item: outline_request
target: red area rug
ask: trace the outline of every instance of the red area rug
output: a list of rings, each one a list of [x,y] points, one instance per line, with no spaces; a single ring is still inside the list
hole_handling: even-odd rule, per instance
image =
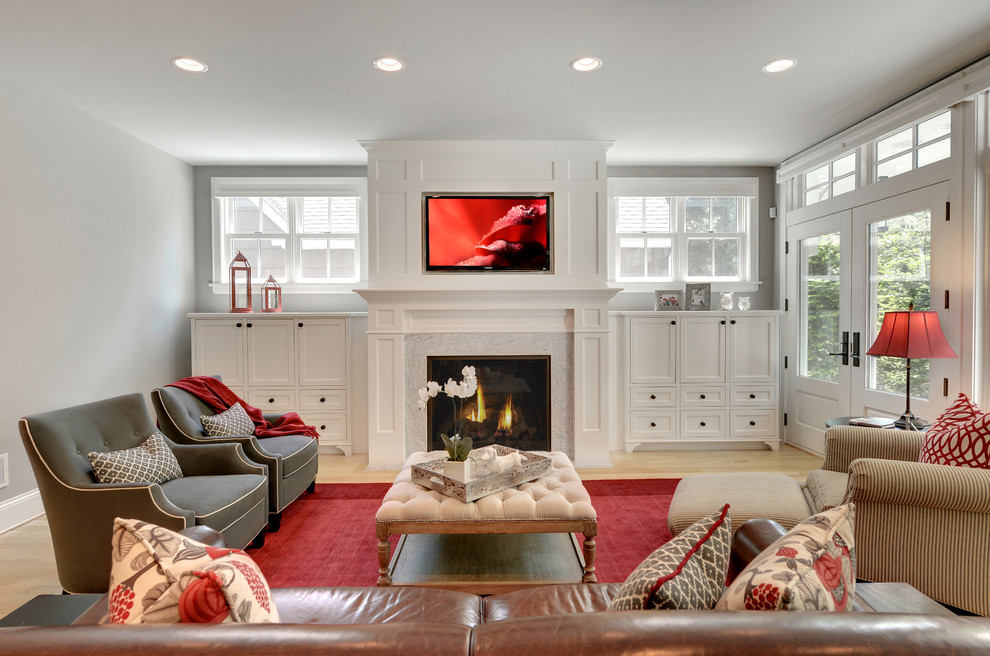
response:
[[[318,484],[313,494],[305,494],[284,510],[280,531],[268,534],[263,548],[248,552],[261,568],[272,587],[370,586],[376,583],[378,566],[374,516],[390,484],[386,483],[365,484]],[[584,481],[598,515],[596,568],[599,582],[622,582],[645,557],[671,538],[666,526],[667,511],[678,479],[638,479],[610,481]],[[393,551],[398,537],[393,535]]]

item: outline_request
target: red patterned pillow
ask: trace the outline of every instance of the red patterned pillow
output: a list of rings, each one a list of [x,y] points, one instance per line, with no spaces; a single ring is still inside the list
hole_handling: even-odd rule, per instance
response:
[[[930,429],[926,434],[919,457],[919,462],[946,465],[990,469],[990,413],[978,415],[973,419],[936,430]]]
[[[154,623],[195,622],[199,623],[250,622],[274,623],[279,621],[278,613],[273,603],[267,581],[253,560],[241,550],[211,547],[190,539],[173,531],[142,521],[116,518],[112,541],[112,564],[109,591],[109,623]]]
[[[971,401],[964,393],[959,393],[954,403],[939,415],[932,423],[929,429],[929,432],[933,431],[938,432],[944,429],[950,428],[956,425],[968,422],[974,419],[982,413],[976,404]]]

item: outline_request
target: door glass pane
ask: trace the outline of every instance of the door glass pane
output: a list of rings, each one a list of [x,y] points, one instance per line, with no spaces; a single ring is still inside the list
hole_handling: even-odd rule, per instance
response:
[[[873,344],[886,311],[906,311],[913,302],[915,310],[930,310],[931,211],[926,210],[869,224],[870,301],[868,323],[872,332],[868,337],[866,345]],[[867,362],[867,387],[904,396],[906,381],[906,361],[900,358],[882,357],[868,357]],[[913,398],[928,399],[929,359],[912,359],[911,364],[911,394]]]
[[[801,240],[799,255],[801,324],[799,338],[799,375],[834,383],[838,382],[841,359],[827,354],[831,351],[839,351],[841,337],[839,328],[840,248],[840,233],[836,232],[807,239]]]

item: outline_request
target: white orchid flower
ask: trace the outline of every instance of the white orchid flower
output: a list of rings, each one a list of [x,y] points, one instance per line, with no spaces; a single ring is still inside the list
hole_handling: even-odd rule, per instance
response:
[[[436,397],[440,390],[440,386],[437,382],[433,381],[429,381],[425,390],[428,396],[428,397],[432,398]]]
[[[475,367],[471,366],[465,366],[462,370],[462,375],[464,376],[465,380],[470,379],[476,379],[476,372]]]
[[[444,391],[448,396],[455,397],[460,397],[462,392],[462,384],[454,382],[455,381],[450,377],[444,387]]]
[[[478,384],[476,379],[465,379],[462,385],[462,398],[469,398],[473,396],[476,392]]]

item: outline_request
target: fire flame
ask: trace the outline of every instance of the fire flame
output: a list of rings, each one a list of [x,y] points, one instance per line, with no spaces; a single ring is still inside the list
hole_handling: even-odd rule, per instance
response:
[[[498,424],[498,430],[511,431],[512,423],[512,398],[510,394],[500,416]]]
[[[482,423],[487,417],[487,413],[486,413],[484,397],[482,387],[479,380],[477,388],[477,409],[471,413],[470,419],[475,422]]]

